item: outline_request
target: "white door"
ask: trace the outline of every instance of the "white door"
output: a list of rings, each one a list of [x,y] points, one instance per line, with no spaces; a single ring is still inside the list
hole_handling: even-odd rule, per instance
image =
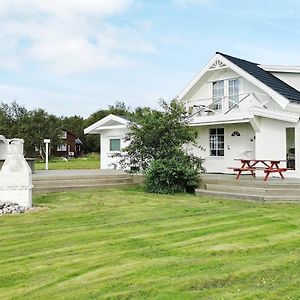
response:
[[[231,126],[227,128],[226,133],[225,144],[226,142],[225,150],[226,160],[229,167],[240,166],[240,162],[236,159],[255,159],[255,134],[250,124],[237,124],[237,126]]]

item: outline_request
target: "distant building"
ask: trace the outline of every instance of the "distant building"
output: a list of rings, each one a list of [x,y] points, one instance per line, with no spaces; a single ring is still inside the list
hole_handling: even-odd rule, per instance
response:
[[[67,156],[76,157],[80,155],[82,151],[82,143],[80,139],[79,139],[77,135],[68,130],[64,129],[61,136],[62,140],[62,144],[54,147],[50,153],[54,156],[60,157]]]

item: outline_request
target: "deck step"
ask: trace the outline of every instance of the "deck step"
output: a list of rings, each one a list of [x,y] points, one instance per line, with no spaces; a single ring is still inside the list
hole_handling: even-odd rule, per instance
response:
[[[50,192],[69,191],[103,188],[109,188],[129,186],[136,186],[142,184],[144,178],[142,175],[122,174],[79,174],[75,172],[68,174],[36,174],[33,178],[33,194],[37,194]]]
[[[196,195],[201,196],[208,196],[221,198],[232,199],[248,200],[261,201],[300,201],[300,195],[288,195],[290,194],[284,195],[265,195],[257,194],[242,192],[237,192],[215,191],[211,191],[203,189],[196,189]]]
[[[104,178],[100,179],[90,179],[83,178],[79,179],[73,179],[53,180],[49,181],[45,180],[41,181],[35,181],[34,179],[33,183],[34,187],[38,188],[48,186],[56,186],[77,185],[88,185],[92,184],[97,185],[110,184],[125,183],[132,182],[132,178],[124,178],[108,179]]]
[[[98,184],[94,184],[70,185],[54,186],[56,185],[49,186],[45,186],[41,187],[33,188],[33,194],[35,195],[43,193],[53,192],[74,191],[86,190],[93,189],[110,188],[136,186],[136,184],[131,182],[126,182],[124,183],[109,183],[100,185]]]
[[[270,185],[262,186],[239,186],[232,184],[226,184],[228,185],[220,184],[214,184],[206,183],[204,186],[206,191],[213,191],[211,192],[217,191],[231,193],[252,194],[257,194],[266,196],[267,195],[271,195],[269,196],[275,195],[279,196],[284,195],[291,195],[295,196],[300,195],[300,190],[299,188],[291,187],[286,187],[286,186],[279,188],[276,186],[268,186]]]

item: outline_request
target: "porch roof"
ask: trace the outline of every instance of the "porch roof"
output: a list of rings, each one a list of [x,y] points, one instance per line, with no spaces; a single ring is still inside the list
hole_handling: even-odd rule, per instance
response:
[[[246,113],[239,113],[232,115],[226,115],[222,114],[209,116],[196,116],[191,119],[190,127],[211,125],[228,124],[244,123],[251,122],[256,117],[262,117],[292,123],[297,123],[299,120],[299,115],[294,113],[278,111],[274,111],[258,107],[253,107]]]

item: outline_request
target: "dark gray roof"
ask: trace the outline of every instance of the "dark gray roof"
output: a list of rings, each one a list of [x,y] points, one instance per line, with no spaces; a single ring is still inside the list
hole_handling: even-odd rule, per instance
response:
[[[245,71],[272,89],[286,98],[291,102],[298,103],[300,104],[300,91],[299,91],[281,80],[267,71],[259,67],[259,64],[224,54],[220,52],[216,52],[216,54],[220,54]]]

